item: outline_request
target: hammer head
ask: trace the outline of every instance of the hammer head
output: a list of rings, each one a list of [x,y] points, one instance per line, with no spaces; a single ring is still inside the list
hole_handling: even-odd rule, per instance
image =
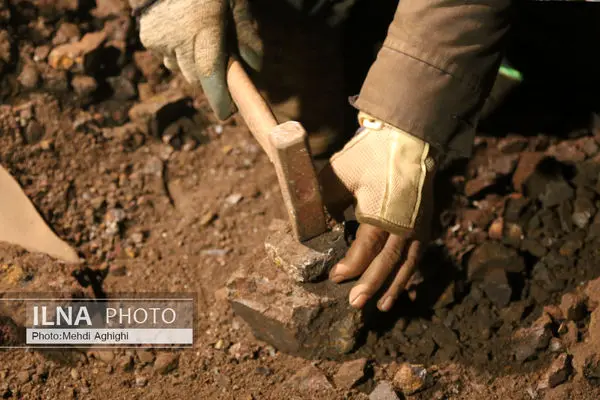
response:
[[[294,236],[298,241],[305,241],[323,233],[328,229],[325,217],[319,183],[311,158],[306,132],[299,122],[289,121],[274,127],[269,137],[272,147],[271,160],[274,164]]]

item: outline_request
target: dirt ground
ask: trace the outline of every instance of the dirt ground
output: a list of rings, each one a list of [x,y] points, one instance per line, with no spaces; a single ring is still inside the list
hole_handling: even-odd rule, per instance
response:
[[[226,299],[225,284],[234,271],[265,258],[264,241],[271,220],[285,216],[276,176],[267,158],[237,116],[224,123],[216,121],[202,95],[165,70],[156,59],[140,47],[128,8],[120,1],[0,1],[0,163],[12,173],[52,228],[79,251],[86,263],[75,268],[9,245],[0,245],[0,296],[15,292],[60,292],[95,297],[117,293],[165,292],[194,293],[198,299],[197,341],[193,349],[171,351],[53,351],[12,349],[0,352],[0,395],[4,398],[45,399],[157,398],[240,399],[394,399],[392,392],[377,398],[388,382],[400,399],[600,399],[600,309],[595,309],[600,300],[600,264],[596,261],[600,240],[600,181],[600,131],[591,126],[561,129],[562,139],[542,134],[526,136],[506,132],[477,138],[475,156],[468,162],[454,162],[439,174],[439,215],[435,236],[423,262],[422,271],[390,315],[378,314],[354,351],[335,360],[308,360],[287,355],[254,338],[249,327],[233,313]],[[406,370],[415,372],[406,384]]]

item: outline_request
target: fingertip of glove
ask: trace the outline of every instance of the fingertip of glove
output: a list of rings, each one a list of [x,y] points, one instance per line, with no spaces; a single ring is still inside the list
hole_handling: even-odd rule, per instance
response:
[[[231,116],[237,109],[229,93],[224,77],[219,74],[213,74],[207,77],[201,78],[201,85],[209,103],[216,115],[220,120],[224,120]]]

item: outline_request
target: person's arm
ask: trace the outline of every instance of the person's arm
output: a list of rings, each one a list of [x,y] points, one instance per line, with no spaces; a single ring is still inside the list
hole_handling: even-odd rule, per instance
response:
[[[492,85],[502,56],[503,42],[509,27],[510,0],[401,0],[383,46],[369,72],[355,106],[361,111],[359,117],[362,127],[342,151],[334,155],[321,173],[325,200],[331,210],[342,209],[355,199],[357,220],[361,223],[354,241],[345,257],[330,272],[330,279],[336,283],[361,276],[348,295],[352,306],[360,308],[380,291],[377,307],[384,312],[390,310],[414,272],[428,237],[434,200],[433,183],[440,157],[451,151],[469,155],[479,114]]]
[[[424,140],[444,151],[451,150],[468,156],[472,146],[474,131],[481,108],[490,91],[498,69],[511,16],[511,0],[401,0],[383,46],[369,72],[355,105],[358,109]]]

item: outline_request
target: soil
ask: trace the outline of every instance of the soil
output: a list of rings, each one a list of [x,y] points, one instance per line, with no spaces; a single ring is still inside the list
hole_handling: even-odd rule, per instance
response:
[[[224,287],[230,275],[244,265],[257,263],[265,257],[264,241],[273,218],[286,218],[275,171],[238,116],[223,123],[216,121],[201,93],[190,88],[180,76],[170,74],[140,46],[128,8],[120,1],[98,1],[97,9],[85,2],[0,1],[0,38],[9,37],[9,46],[0,45],[0,162],[12,173],[51,227],[86,259],[82,266],[69,266],[12,246],[0,245],[0,292],[62,292],[77,296],[100,297],[117,293],[165,292],[194,293],[198,299],[197,341],[193,349],[173,351],[54,351],[13,349],[0,351],[0,395],[4,398],[147,398],[252,399],[365,399],[383,381],[393,382],[399,398],[432,399],[600,399],[599,375],[574,367],[556,387],[546,388],[540,384],[560,353],[571,354],[594,338],[594,311],[597,304],[581,294],[587,282],[600,276],[597,259],[600,221],[597,217],[600,133],[592,127],[562,130],[562,137],[540,135],[477,136],[475,156],[467,162],[452,162],[439,175],[438,224],[420,271],[391,313],[376,315],[356,350],[335,360],[308,360],[290,356],[257,339],[227,303]],[[413,395],[399,386],[396,373],[404,362],[424,365],[428,379]],[[88,47],[80,50],[82,64],[57,65],[52,52],[60,45],[86,42]],[[562,315],[558,306],[567,292],[583,297],[581,316]],[[103,31],[107,37],[96,44],[79,40],[86,33]],[[151,97],[162,92],[173,95],[163,103]],[[358,371],[347,362],[365,358]],[[356,374],[355,380],[339,374]]]

